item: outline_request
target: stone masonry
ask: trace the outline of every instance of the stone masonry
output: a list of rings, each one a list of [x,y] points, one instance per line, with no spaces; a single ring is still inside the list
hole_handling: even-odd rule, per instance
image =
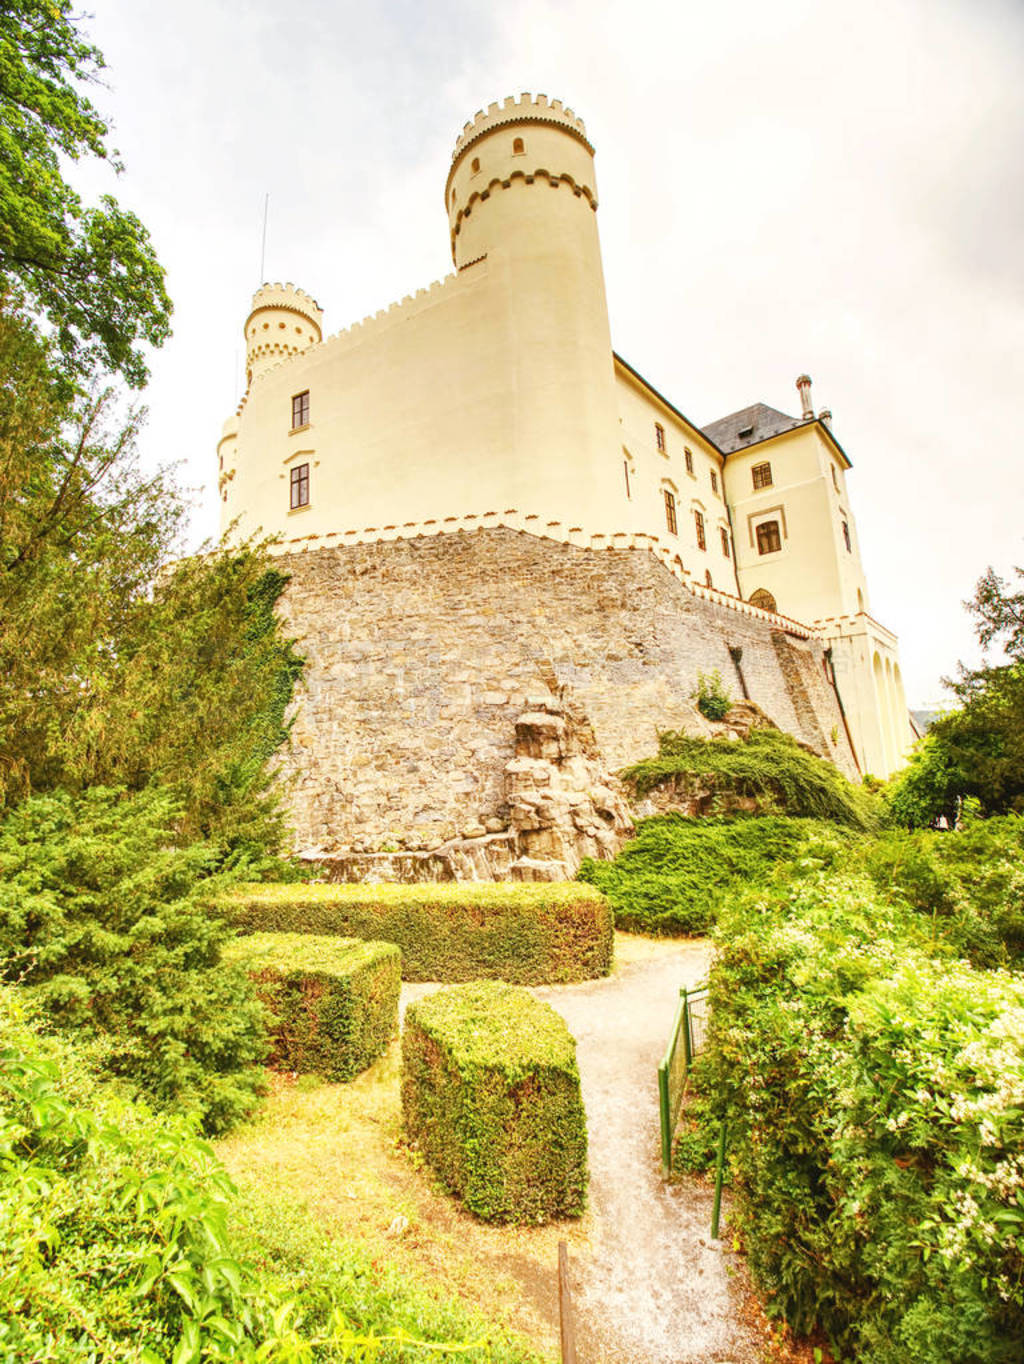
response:
[[[406,878],[410,856],[450,848],[450,872],[422,869],[423,879],[516,875],[572,873],[583,855],[613,856],[630,822],[611,773],[656,752],[659,730],[714,733],[692,702],[697,673],[717,670],[734,698],[746,692],[774,723],[855,776],[853,758],[819,643],[780,631],[777,624],[701,599],[644,549],[586,549],[503,527],[428,537],[281,554],[277,564],[291,577],[280,602],[285,622],[308,660],[283,761],[296,848],[310,855],[377,855],[381,879]],[[500,856],[478,856],[487,841]]]

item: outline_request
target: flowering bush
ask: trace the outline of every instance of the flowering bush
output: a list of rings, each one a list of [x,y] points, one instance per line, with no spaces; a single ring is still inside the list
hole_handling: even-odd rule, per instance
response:
[[[831,874],[734,902],[723,915],[711,981],[712,1023],[706,1065],[716,1113],[729,1119],[731,1173],[737,1189],[737,1225],[769,1307],[803,1332],[818,1323],[844,1357],[880,1364],[1004,1364],[1024,1358],[1024,979],[1006,971],[984,971],[952,959],[923,916],[883,900],[868,877]]]

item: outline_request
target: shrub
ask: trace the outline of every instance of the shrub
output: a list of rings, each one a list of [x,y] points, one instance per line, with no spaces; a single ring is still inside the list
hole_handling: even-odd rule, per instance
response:
[[[573,1038],[558,1013],[522,989],[490,981],[446,989],[408,1006],[403,1037],[402,1103],[405,1126],[446,1188],[482,1219],[500,1222],[537,1222],[581,1214],[585,1206],[587,1138]]]
[[[1024,817],[1008,816],[969,821],[958,832],[890,831],[861,845],[852,860],[869,874],[880,892],[930,917],[933,933],[979,966],[1020,965],[1024,959]]]
[[[191,1120],[156,1116],[94,1078],[79,1047],[34,1033],[23,1008],[27,994],[0,987],[0,1359],[59,1360],[68,1364],[142,1364],[273,1360],[400,1364],[452,1354],[475,1364],[539,1364],[535,1356],[509,1342],[500,1331],[372,1263],[360,1249],[329,1242],[299,1209],[243,1202],[209,1145],[198,1138]]]
[[[438,885],[358,884],[251,885],[238,888],[221,904],[241,930],[336,935],[396,943],[401,948],[403,979],[453,982],[480,979],[502,979],[521,984],[556,983],[595,978],[609,973],[613,946],[613,919],[610,907],[597,890],[574,883],[450,883]]]
[[[812,867],[830,863],[850,839],[846,831],[819,821],[781,817],[722,819],[692,819],[674,813],[645,820],[638,825],[637,835],[612,862],[584,861],[578,878],[595,885],[610,899],[618,928],[659,936],[702,934],[715,923],[722,898],[746,883],[763,883],[782,871],[788,873],[796,859]]]
[[[738,1192],[737,1224],[770,1311],[782,1314],[799,1333],[821,1324],[845,1357],[887,1364],[1007,1364],[1024,1358],[1024,980],[1001,971],[979,971],[949,958],[927,921],[898,904],[886,904],[865,876],[832,874],[738,901],[723,914],[711,979],[710,1069],[716,1117],[728,1116],[731,1168]]]
[[[242,964],[273,1017],[271,1067],[303,1073],[316,1073],[333,1082],[347,1081],[365,1069],[384,1052],[396,1030],[402,956],[394,944],[298,934],[257,934],[231,943],[225,956]]]
[[[657,787],[670,784],[686,793],[712,782],[718,789],[758,800],[762,813],[777,813],[829,820],[858,829],[875,829],[879,823],[879,806],[867,791],[850,783],[833,764],[806,751],[789,735],[773,729],[754,729],[743,742],[720,737],[706,740],[671,731],[659,735],[659,755],[628,768],[621,774],[641,796]]]
[[[253,1107],[263,1074],[256,1066],[266,1052],[263,1012],[242,969],[221,964],[220,951],[231,930],[202,903],[227,885],[228,878],[215,874],[219,852],[209,843],[174,846],[179,807],[168,793],[154,787],[130,797],[120,791],[95,788],[76,798],[62,792],[23,801],[0,826],[0,979],[31,986],[51,1024],[81,1032],[102,1041],[106,1071],[125,1078],[160,1106],[198,1111],[208,1132],[223,1129]]]
[[[698,711],[708,719],[714,721],[721,721],[732,707],[732,699],[725,688],[719,671],[715,668],[709,676],[698,670],[697,679],[697,686],[691,696],[695,701]]]

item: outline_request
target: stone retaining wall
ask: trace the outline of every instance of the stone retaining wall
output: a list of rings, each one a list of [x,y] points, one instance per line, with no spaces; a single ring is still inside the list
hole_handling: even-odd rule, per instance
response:
[[[718,670],[735,698],[742,693],[732,650],[742,649],[742,670],[751,699],[776,723],[856,775],[838,705],[824,673],[821,645],[695,595],[644,549],[591,550],[500,527],[444,536],[310,550],[277,558],[290,580],[281,601],[282,614],[308,660],[303,689],[298,697],[290,749],[282,758],[297,848],[326,853],[428,851],[454,839],[500,833],[514,824],[516,725],[525,712],[547,711],[574,716],[573,759],[583,752],[601,806],[605,775],[653,753],[662,728],[713,733],[690,699],[698,671]]]

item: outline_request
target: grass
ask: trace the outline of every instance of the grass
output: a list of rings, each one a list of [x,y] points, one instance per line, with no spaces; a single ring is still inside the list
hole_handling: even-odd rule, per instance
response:
[[[349,1084],[335,1085],[275,1076],[260,1116],[217,1144],[218,1154],[252,1203],[268,1209],[277,1203],[298,1205],[330,1240],[359,1242],[375,1264],[387,1262],[409,1277],[429,1281],[437,1292],[457,1298],[503,1328],[527,1338],[535,1351],[555,1357],[558,1330],[556,1274],[558,1240],[568,1240],[571,1254],[587,1245],[589,1218],[534,1228],[489,1227],[461,1210],[436,1184],[416,1153],[404,1147],[400,1138],[400,1045],[395,1041],[381,1060]]]

